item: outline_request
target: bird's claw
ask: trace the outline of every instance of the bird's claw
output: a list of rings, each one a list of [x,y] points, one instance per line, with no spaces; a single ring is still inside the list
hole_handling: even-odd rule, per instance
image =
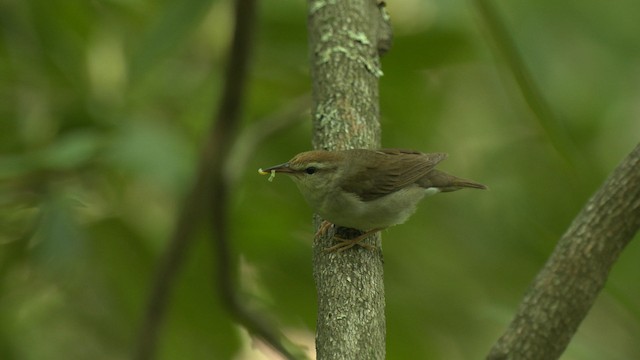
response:
[[[324,249],[325,252],[334,252],[334,251],[339,253],[346,250],[351,248],[357,245],[361,247],[365,248],[369,250],[375,250],[375,246],[362,242],[366,237],[359,236],[353,239],[345,239],[335,236],[334,239],[338,240],[338,244],[332,246]]]
[[[326,235],[331,227],[333,226],[333,224],[325,220],[323,220],[318,229],[315,235],[315,237],[318,237]]]
[[[370,244],[364,243],[363,244],[363,240],[382,229],[373,229],[362,234],[352,239],[346,239],[334,234],[333,238],[339,243],[332,246],[328,247],[323,250],[326,252],[341,252],[349,249],[357,245],[358,246],[365,248],[369,250],[375,250],[376,247]],[[317,237],[324,236],[328,234],[329,230],[334,224],[325,220],[323,220],[318,229],[315,235]]]

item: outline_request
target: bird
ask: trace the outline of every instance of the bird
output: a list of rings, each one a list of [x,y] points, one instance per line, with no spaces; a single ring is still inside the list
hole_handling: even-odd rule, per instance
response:
[[[258,170],[261,175],[271,174],[270,180],[279,173],[288,175],[294,182],[313,211],[323,219],[316,236],[326,233],[332,225],[360,230],[362,234],[352,239],[345,239],[334,235],[339,244],[324,249],[329,252],[346,250],[357,245],[367,248],[372,246],[361,242],[367,237],[386,228],[403,223],[415,212],[418,203],[426,196],[442,192],[451,192],[465,188],[488,189],[484,184],[450,175],[434,167],[448,157],[446,153],[427,153],[403,149],[348,149],[335,151],[315,150],[299,153],[287,162],[281,164]]]

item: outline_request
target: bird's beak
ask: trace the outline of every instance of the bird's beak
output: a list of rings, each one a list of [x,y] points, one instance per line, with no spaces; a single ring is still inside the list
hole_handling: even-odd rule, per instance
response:
[[[258,172],[262,175],[267,175],[273,172],[280,173],[292,173],[296,172],[294,170],[290,168],[290,164],[288,163],[289,162],[285,163],[274,166],[264,169],[258,169],[260,170]]]

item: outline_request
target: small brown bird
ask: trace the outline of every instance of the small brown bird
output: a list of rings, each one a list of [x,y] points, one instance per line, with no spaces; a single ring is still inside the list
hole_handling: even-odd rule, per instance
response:
[[[444,153],[423,153],[409,150],[391,149],[368,150],[363,148],[350,150],[330,151],[317,150],[300,153],[286,163],[259,170],[259,174],[270,174],[283,173],[291,177],[312,209],[325,220],[316,235],[326,232],[332,223],[338,226],[362,230],[363,234],[353,239],[344,239],[335,237],[340,243],[324,250],[331,251],[343,251],[356,245],[371,247],[360,242],[372,234],[391,226],[403,223],[414,213],[418,202],[426,195],[430,195],[440,192],[450,192],[464,188],[487,189],[485,185],[451,175],[433,168],[448,156]]]

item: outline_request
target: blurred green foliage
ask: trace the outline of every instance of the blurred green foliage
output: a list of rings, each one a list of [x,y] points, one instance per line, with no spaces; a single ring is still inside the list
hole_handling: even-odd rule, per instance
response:
[[[0,6],[0,359],[122,359],[130,356],[157,260],[173,227],[177,211],[192,180],[197,154],[218,102],[225,55],[230,38],[232,5],[229,1],[57,0],[4,0]],[[381,91],[383,145],[450,153],[442,168],[490,185],[490,192],[467,191],[430,197],[408,223],[384,232],[389,359],[475,359],[483,357],[505,327],[525,289],[579,209],[640,136],[640,23],[631,14],[640,13],[640,2],[629,0],[610,2],[500,2],[496,4],[533,76],[565,129],[578,156],[569,160],[559,155],[525,102],[471,2],[402,0],[388,3],[395,34],[393,49],[384,58]],[[241,259],[242,293],[254,308],[264,313],[298,343],[312,346],[316,303],[311,268],[311,214],[291,182],[281,176],[269,184],[255,169],[279,163],[310,147],[309,117],[260,144],[239,144],[258,148],[236,184],[232,196],[232,246]],[[251,341],[221,308],[213,283],[212,252],[203,232],[179,276],[166,323],[162,325],[159,351],[161,359],[259,359],[263,352],[251,349]],[[261,1],[244,122],[247,127],[280,110],[309,90],[306,38],[306,7],[300,0]],[[610,281],[562,359],[640,359],[640,245],[632,241],[611,274]]]

